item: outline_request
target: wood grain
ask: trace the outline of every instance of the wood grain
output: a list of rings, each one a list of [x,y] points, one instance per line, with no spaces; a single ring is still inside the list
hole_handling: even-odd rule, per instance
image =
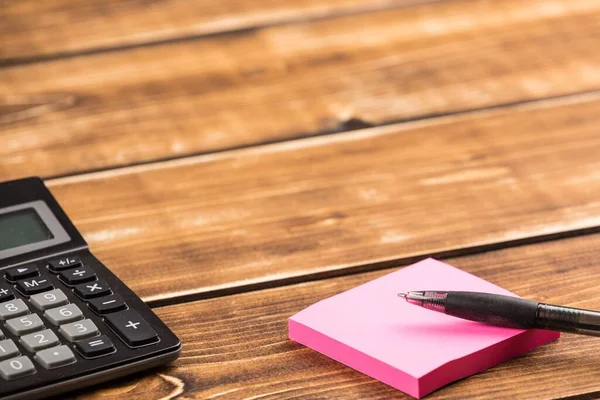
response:
[[[428,254],[473,250],[512,241],[600,226],[600,203],[597,196],[600,186],[598,151],[600,147],[600,94],[572,98],[569,103],[556,101],[379,128],[148,165],[51,181],[51,189],[89,242],[93,251],[121,278],[148,301],[160,301],[177,296],[204,295],[223,290],[236,290],[313,278],[317,275],[337,274]]]
[[[390,272],[390,270],[345,277],[161,308],[156,311],[180,337],[184,344],[182,357],[168,368],[99,390],[78,395],[76,399],[134,399],[155,394],[165,396],[178,391],[184,399],[401,399],[407,396],[287,339],[287,318],[311,304]],[[600,309],[599,277],[597,272],[600,235],[592,235],[447,260],[451,264],[508,289],[526,298],[578,307]],[[600,342],[594,338],[564,334],[559,340],[482,373],[450,385],[432,394],[428,399],[554,399],[594,392],[600,396]]]
[[[273,0],[253,0],[201,1],[161,0],[149,2],[137,0],[61,0],[49,1],[21,0],[6,0],[0,10],[0,35],[3,39],[0,45],[0,63],[24,61],[105,49],[148,44],[159,41],[174,40],[192,36],[214,34],[311,19],[329,17],[422,3],[428,0],[329,0],[325,1],[309,0],[295,1]]]
[[[501,1],[451,1],[334,19],[301,23],[191,41],[140,48],[3,69],[0,84],[0,121],[2,142],[8,144],[0,147],[0,180],[40,173],[48,177],[254,145],[424,117],[600,89],[600,3],[594,0],[513,0]]]

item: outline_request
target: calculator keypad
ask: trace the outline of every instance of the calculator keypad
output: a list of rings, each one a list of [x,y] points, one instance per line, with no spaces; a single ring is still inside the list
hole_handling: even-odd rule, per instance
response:
[[[5,281],[0,283],[0,349],[0,387],[2,380],[14,380],[34,374],[38,371],[56,369],[78,362],[77,352],[84,359],[93,360],[111,355],[123,347],[136,348],[160,342],[158,334],[143,318],[139,313],[129,308],[121,296],[114,293],[106,281],[98,278],[96,271],[83,263],[76,255],[49,260],[47,270],[34,264],[11,268],[4,275]],[[108,335],[109,329],[123,342],[118,347]],[[3,331],[11,335],[6,337]]]

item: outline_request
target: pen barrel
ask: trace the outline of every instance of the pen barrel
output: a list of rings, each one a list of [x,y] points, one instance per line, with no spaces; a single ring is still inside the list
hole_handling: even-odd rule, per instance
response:
[[[548,304],[540,303],[538,307],[537,318],[537,328],[582,334],[594,336],[600,336],[600,312],[575,308],[558,306]]]
[[[507,296],[484,293],[466,292],[449,292],[445,300],[445,313],[460,318],[505,327],[529,329],[537,327],[537,316],[538,302],[523,299],[516,297]]]

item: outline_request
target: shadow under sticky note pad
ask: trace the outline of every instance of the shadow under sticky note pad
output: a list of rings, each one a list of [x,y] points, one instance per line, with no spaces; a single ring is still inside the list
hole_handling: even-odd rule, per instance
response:
[[[289,337],[294,340],[412,396],[419,398],[449,383],[484,370],[555,339],[559,337],[559,333],[541,330],[520,330],[496,327],[459,319],[409,304],[397,297],[397,293],[418,290],[476,291],[515,296],[508,291],[456,268],[432,259],[428,259],[319,302],[289,318]]]

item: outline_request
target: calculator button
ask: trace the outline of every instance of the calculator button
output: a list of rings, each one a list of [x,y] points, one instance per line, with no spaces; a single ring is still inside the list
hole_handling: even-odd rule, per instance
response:
[[[92,310],[98,314],[105,314],[122,310],[126,309],[127,305],[119,295],[115,294],[91,300],[90,299],[89,305]]]
[[[33,364],[30,359],[26,356],[22,356],[20,357],[0,362],[0,375],[3,379],[8,380],[12,380],[20,378],[26,376],[34,374],[36,370]]]
[[[78,268],[72,269],[60,272],[59,276],[61,280],[65,283],[69,285],[74,285],[86,282],[95,280],[96,276],[95,272],[89,267],[80,267]]]
[[[116,351],[115,347],[111,341],[107,336],[103,335],[76,342],[75,345],[76,349],[86,358],[92,358],[110,354]]]
[[[15,281],[28,278],[34,277],[39,275],[39,271],[37,267],[29,265],[30,266],[26,266],[18,267],[11,269],[6,272],[6,278],[11,281]]]
[[[42,311],[46,310],[50,308],[57,307],[69,303],[68,299],[64,293],[64,292],[59,289],[56,289],[51,291],[34,295],[30,297],[30,303],[34,305],[38,309]]]
[[[30,314],[25,316],[12,319],[6,321],[6,328],[13,334],[17,336],[23,335],[43,329],[44,327],[43,321],[41,319],[37,314]]]
[[[105,320],[108,324],[129,346],[134,347],[141,346],[158,341],[158,336],[154,329],[134,310],[127,310],[116,313],[107,315]]]
[[[66,257],[58,259],[50,260],[48,264],[50,269],[56,272],[82,266],[82,263],[79,257],[75,256],[71,257]]]
[[[45,277],[40,277],[18,281],[16,283],[17,287],[19,291],[26,295],[31,295],[51,290],[54,288],[51,282]]]
[[[47,348],[56,346],[61,344],[56,334],[51,330],[47,329],[42,331],[34,333],[29,334],[21,337],[20,342],[27,351],[31,352],[36,352]]]
[[[1,330],[0,332],[0,340],[5,338],[5,336],[3,332]]]
[[[69,347],[64,345],[40,351],[36,354],[34,358],[43,368],[48,369],[52,369],[64,366],[72,363],[76,361],[75,355]]]
[[[17,347],[13,341],[14,340],[7,339],[9,340],[4,340],[0,341],[0,360],[4,360],[10,358],[20,355],[20,353]]]
[[[75,293],[83,299],[88,299],[102,296],[107,295],[112,293],[112,292],[107,283],[102,280],[82,284],[75,287]]]
[[[5,320],[16,317],[24,315],[29,313],[28,307],[24,301],[20,299],[16,299],[16,300],[8,302],[2,303],[0,305],[0,320]]]
[[[86,319],[77,322],[63,325],[59,328],[59,331],[68,341],[73,342],[93,336],[97,335],[99,331],[95,324],[90,319]]]
[[[44,316],[52,325],[58,326],[79,320],[83,318],[83,314],[79,307],[74,304],[70,304],[65,306],[52,309],[45,311]]]
[[[14,298],[14,294],[10,286],[5,284],[0,284],[0,303],[3,302],[7,301],[13,298]]]

